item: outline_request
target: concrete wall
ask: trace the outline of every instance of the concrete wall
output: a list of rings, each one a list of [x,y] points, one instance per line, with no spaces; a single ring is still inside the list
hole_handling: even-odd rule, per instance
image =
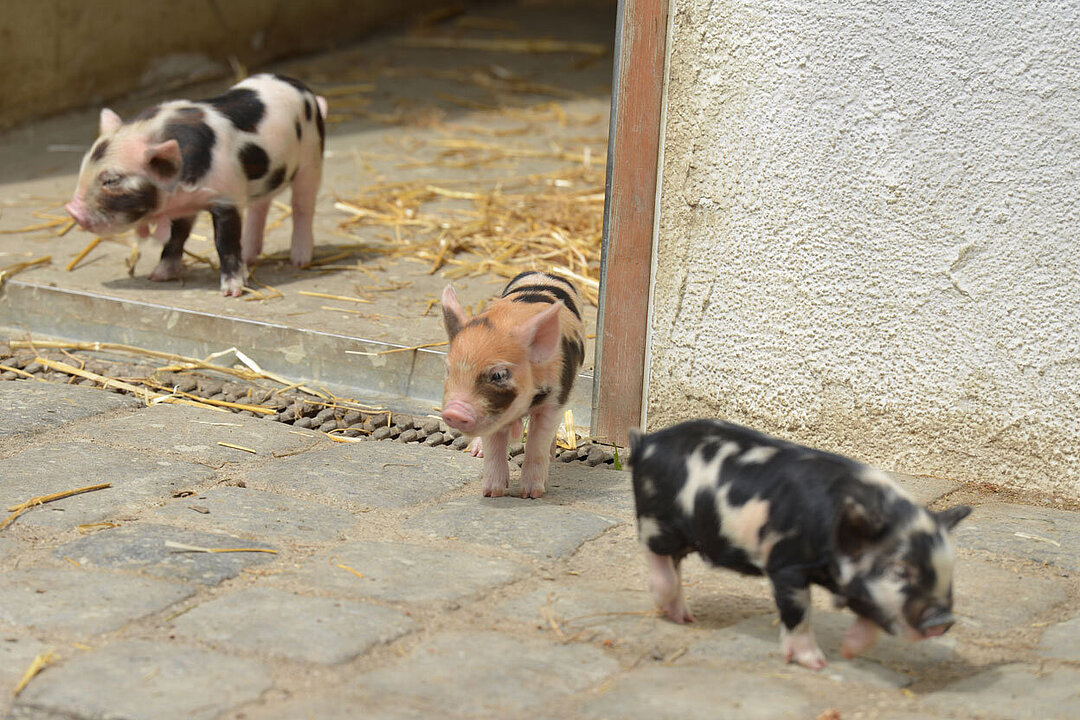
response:
[[[787,0],[676,0],[668,97],[648,398],[648,425],[655,428],[691,416],[719,416],[858,457],[890,469],[1045,491],[1080,500],[1080,4],[1073,2],[1014,3],[1003,0],[933,0],[793,3]]]
[[[280,57],[322,50],[360,37],[387,22],[447,3],[436,0],[3,0],[0,23],[0,128],[53,112],[99,103],[138,88],[221,76],[230,73],[230,56],[249,68]]]

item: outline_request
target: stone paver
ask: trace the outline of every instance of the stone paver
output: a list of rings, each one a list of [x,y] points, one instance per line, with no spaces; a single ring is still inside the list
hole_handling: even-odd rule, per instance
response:
[[[276,464],[274,474],[248,475],[248,484],[277,491],[298,490],[347,500],[361,506],[384,508],[399,508],[431,500],[481,477],[482,461],[467,454],[442,448],[430,449],[388,442],[371,441],[341,445],[284,459]]]
[[[1073,720],[1080,716],[1080,671],[1074,668],[1059,667],[1055,668],[1011,664],[994,668],[949,685],[946,689],[933,693],[924,699],[927,704],[940,710],[998,720]]]
[[[0,439],[10,436],[36,433],[105,412],[125,407],[137,407],[140,403],[133,398],[81,386],[33,382],[1,382],[0,387],[0,406],[5,410],[0,416]]]
[[[433,712],[447,707],[462,715],[492,714],[499,716],[532,708],[540,708],[569,695],[595,685],[619,669],[619,662],[600,648],[580,644],[562,645],[523,639],[492,632],[479,631],[467,633],[443,633],[420,645],[403,662],[356,677],[357,687],[377,697],[389,695],[409,698],[411,704],[428,706]]]
[[[230,548],[245,547],[274,549],[265,543],[215,534],[196,532],[163,525],[139,524],[99,532],[64,545],[54,552],[58,558],[68,558],[91,567],[137,570],[156,576],[211,585],[235,576],[245,567],[270,561],[274,555],[262,552],[244,552],[222,553],[189,552],[167,546],[168,541],[204,548]]]
[[[0,621],[13,625],[64,631],[78,634],[83,637],[117,629],[131,621],[158,611],[193,594],[192,586],[112,573],[96,573],[74,568],[34,568],[0,573]]]
[[[79,654],[70,660],[39,675],[18,699],[17,705],[38,708],[79,718],[129,718],[133,720],[210,719],[236,704],[252,701],[271,686],[271,678],[266,668],[257,661],[179,645],[141,641],[121,641],[100,650]]]
[[[553,503],[580,502],[605,508],[605,512],[622,515],[628,518],[634,518],[632,485],[629,471],[615,471],[609,468],[593,467],[560,463],[553,463],[546,486],[547,490],[546,500]]]
[[[954,577],[954,613],[962,624],[993,632],[1028,623],[1041,613],[1068,599],[1068,588],[1063,579],[1036,575],[1031,569],[1011,570],[986,561],[962,557],[957,561]]]
[[[187,463],[173,459],[154,459],[95,445],[86,440],[28,450],[0,461],[0,506],[9,506],[33,497],[108,482],[112,487],[51,502],[23,514],[17,523],[67,528],[122,517],[135,507],[166,499],[179,489],[199,485],[213,477],[213,472],[204,466]]]
[[[480,557],[458,550],[428,547],[410,544],[358,541],[339,545],[310,559],[295,574],[305,587],[357,597],[371,598],[391,602],[425,603],[437,601],[450,602],[508,583],[527,572],[527,566],[512,561]],[[360,572],[364,576],[359,578],[353,571]]]
[[[1080,662],[1080,615],[1077,615],[1068,620],[1048,627],[1044,633],[1039,645],[1039,652],[1047,657],[1075,662]]]
[[[344,690],[326,690],[294,697],[282,703],[248,707],[243,710],[244,720],[356,720],[361,717],[365,720],[430,720],[435,717],[429,709],[411,707],[406,704],[388,704],[381,698],[361,695],[349,688]],[[438,717],[452,719],[461,717],[450,708],[439,708]]]
[[[951,638],[943,638],[931,645],[927,643],[911,644],[882,635],[874,648],[855,660],[845,660],[839,650],[843,631],[855,620],[852,614],[816,611],[812,617],[815,636],[829,664],[820,674],[829,679],[885,688],[904,688],[916,679],[913,675],[899,671],[898,667],[914,667],[946,661],[952,654],[954,643]],[[785,667],[779,644],[780,631],[775,613],[749,618],[733,626],[721,629],[689,646],[687,657],[725,665],[731,661],[766,663],[776,672],[804,672],[796,666]]]
[[[689,718],[738,718],[742,720],[802,720],[815,717],[829,706],[823,703],[815,705],[797,687],[781,678],[769,677],[743,672],[718,672],[714,669],[674,667],[646,667],[621,676],[600,696],[574,708],[575,717],[594,719],[643,720]],[[546,717],[561,717],[555,713]]]
[[[110,420],[83,432],[95,440],[112,445],[156,452],[162,451],[180,455],[185,459],[215,465],[248,463],[255,459],[295,452],[330,443],[324,437],[312,432],[293,431],[285,425],[264,420],[180,405],[160,404],[145,408],[126,417]],[[250,449],[253,453],[221,445],[222,442]]]
[[[688,629],[666,621],[655,612],[652,597],[647,591],[619,590],[596,584],[579,582],[569,586],[563,583],[553,587],[544,587],[523,596],[510,598],[498,605],[495,612],[511,623],[536,626],[547,631],[552,631],[552,620],[563,637],[573,637],[582,641],[602,641],[621,644],[644,640],[652,642],[662,637],[686,637]]]
[[[0,714],[6,713],[12,702],[12,697],[7,688],[14,688],[21,678],[24,672],[38,655],[53,648],[31,637],[19,634],[3,632],[0,636]]]
[[[1076,550],[1080,545],[1080,514],[1059,510],[1021,505],[995,503],[977,506],[972,514],[959,524],[955,532],[955,542],[960,547],[978,549],[1048,563],[1072,570],[1080,570],[1080,554]]]
[[[203,493],[174,500],[154,513],[151,520],[161,522],[174,521],[209,532],[226,532],[244,537],[259,538],[270,536],[286,536],[298,542],[338,539],[347,530],[355,524],[356,518],[353,513],[318,503],[303,501],[273,493],[247,488],[224,486],[213,488]]]
[[[485,498],[477,497],[447,502],[417,515],[404,524],[405,528],[428,536],[441,538],[454,537],[464,541],[494,546],[539,557],[564,557],[570,555],[585,541],[593,538],[617,524],[617,520],[591,512],[570,507],[553,505],[545,502],[504,496],[499,498]]]
[[[402,613],[391,609],[355,601],[307,597],[271,588],[248,588],[217,598],[178,617],[175,622],[178,635],[203,640],[220,649],[234,648],[307,662],[334,664],[347,661],[365,652],[376,644],[388,642],[415,628],[415,623]]]

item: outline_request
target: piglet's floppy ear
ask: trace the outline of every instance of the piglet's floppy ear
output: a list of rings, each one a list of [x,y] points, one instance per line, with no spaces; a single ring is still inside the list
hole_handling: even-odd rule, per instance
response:
[[[884,524],[876,512],[868,508],[859,502],[849,497],[845,499],[837,517],[834,533],[836,549],[841,555],[854,556],[860,554],[864,549],[878,538],[884,529]]]
[[[958,505],[939,512],[934,512],[933,515],[942,526],[948,531],[952,531],[958,523],[969,515],[973,508],[966,505]]]
[[[182,164],[182,159],[179,145],[177,139],[171,139],[163,143],[149,146],[144,154],[149,174],[160,181],[170,182],[178,178]]]
[[[561,336],[559,320],[559,312],[564,306],[563,301],[558,301],[534,317],[518,331],[519,336],[528,350],[529,358],[532,363],[542,364],[548,362],[554,358],[557,352]]]
[[[122,121],[119,115],[108,108],[101,109],[99,117],[99,135],[105,135],[113,132],[122,125]]]
[[[449,284],[444,290],[441,301],[443,313],[444,324],[447,332],[448,337],[452,342],[455,337],[465,325],[467,321],[464,311],[459,302],[455,292]]]

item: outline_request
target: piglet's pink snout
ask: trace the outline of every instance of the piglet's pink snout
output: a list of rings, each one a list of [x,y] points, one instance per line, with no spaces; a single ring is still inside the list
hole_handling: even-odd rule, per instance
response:
[[[87,212],[84,204],[80,201],[76,200],[72,200],[63,207],[75,220],[82,229],[87,229],[89,221]]]
[[[453,400],[444,407],[442,413],[442,418],[449,426],[462,432],[470,432],[476,425],[476,415],[472,408],[468,404],[458,400]]]

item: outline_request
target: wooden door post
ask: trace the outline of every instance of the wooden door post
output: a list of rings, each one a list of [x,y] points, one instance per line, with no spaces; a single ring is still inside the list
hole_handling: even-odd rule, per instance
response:
[[[607,164],[606,192],[592,413],[594,436],[624,445],[629,427],[640,426],[645,376],[650,283],[656,204],[668,24],[669,0],[619,0]]]

